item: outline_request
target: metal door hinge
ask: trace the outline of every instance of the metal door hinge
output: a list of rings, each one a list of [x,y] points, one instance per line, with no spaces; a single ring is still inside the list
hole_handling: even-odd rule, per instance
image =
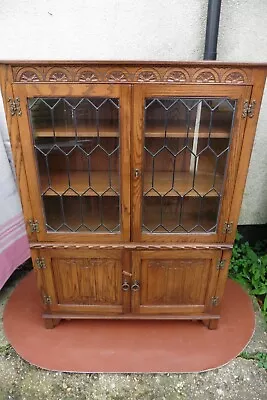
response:
[[[219,297],[215,296],[211,298],[211,302],[212,306],[217,306],[219,303]]]
[[[45,295],[44,294],[43,299],[44,304],[51,304],[52,302],[52,300],[50,296]]]
[[[234,222],[225,222],[224,224],[223,233],[232,233],[233,223]]]
[[[30,229],[32,233],[37,232],[37,233],[40,232],[39,229],[39,222],[36,220],[29,220]]]
[[[256,106],[256,102],[255,100],[251,100],[253,101],[249,104],[247,114],[249,118],[255,117],[254,116],[254,111]]]
[[[221,270],[224,269],[225,265],[226,260],[225,262],[225,260],[220,260],[219,262],[218,260],[217,266],[217,270]]]
[[[256,101],[254,100],[252,100],[250,104],[248,100],[245,100],[243,106],[242,117],[245,118],[247,117],[252,118],[254,117],[254,112],[256,105]]]
[[[14,98],[16,99],[8,98],[8,102],[10,110],[12,116],[16,115],[21,116],[22,114],[20,103],[20,101],[19,97]]]
[[[38,269],[42,269],[46,268],[46,266],[45,259],[43,258],[36,258],[36,266]]]

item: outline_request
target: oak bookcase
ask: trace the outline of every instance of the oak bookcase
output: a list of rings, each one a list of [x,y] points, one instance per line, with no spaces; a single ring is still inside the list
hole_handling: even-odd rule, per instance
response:
[[[33,263],[44,308],[43,316],[46,326],[52,328],[63,318],[200,319],[212,330],[217,327],[228,269],[265,80],[266,65],[211,62],[111,62],[82,62],[3,62],[0,66],[1,84],[17,176],[30,244]]]

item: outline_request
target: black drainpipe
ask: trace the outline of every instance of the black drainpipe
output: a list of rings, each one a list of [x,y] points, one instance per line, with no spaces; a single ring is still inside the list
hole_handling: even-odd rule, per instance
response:
[[[217,44],[218,36],[219,24],[221,5],[221,0],[209,0],[208,7],[207,21],[206,30],[205,49],[204,54],[204,60],[216,60],[217,56]]]

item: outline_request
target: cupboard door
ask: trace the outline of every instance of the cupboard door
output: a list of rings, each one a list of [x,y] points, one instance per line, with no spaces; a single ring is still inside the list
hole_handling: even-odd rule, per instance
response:
[[[128,160],[130,135],[130,85],[51,84],[23,85],[14,84],[14,92],[20,99],[22,114],[18,117],[21,139],[26,166],[26,171],[34,217],[39,223],[38,240],[55,241],[106,241],[110,242],[128,240],[130,236],[130,164]]]
[[[160,251],[138,251],[133,254],[133,280],[138,286],[139,290],[132,291],[132,309],[134,313],[145,315],[166,315],[200,316],[213,314],[212,299],[215,293],[218,276],[217,264],[221,260],[222,250],[190,250],[167,251],[162,250]]]
[[[134,94],[133,177],[133,238],[137,241],[176,241],[223,242],[225,238],[224,226],[228,218],[234,187],[246,119],[242,117],[244,101],[250,98],[251,86],[235,87],[216,85],[199,85],[142,85],[134,88]]]
[[[44,249],[34,253],[33,262],[36,267],[40,259],[46,266],[37,272],[43,277],[38,279],[44,282],[45,292],[42,288],[42,296],[48,296],[49,300],[48,308],[50,313],[75,314],[101,315],[120,314],[125,312],[129,312],[130,304],[130,293],[126,285],[127,278],[124,275],[123,265],[129,265],[128,260],[128,254],[120,250],[105,250],[91,251],[78,249],[72,250],[68,249],[60,250],[56,250]]]

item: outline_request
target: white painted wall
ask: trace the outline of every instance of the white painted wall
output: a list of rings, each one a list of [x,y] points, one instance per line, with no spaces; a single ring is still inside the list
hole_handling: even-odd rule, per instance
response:
[[[202,55],[204,38],[207,2],[203,0],[169,0],[165,2],[161,0],[45,0],[38,1],[30,0],[1,0],[0,15],[1,58],[16,59],[68,59],[109,60],[140,59],[145,60],[154,59],[171,60],[180,59],[199,59]]]
[[[139,0],[44,0],[40,1],[28,0],[0,0],[0,59],[5,60],[71,59],[106,60],[202,60],[203,54],[208,0]],[[267,62],[267,2],[262,0],[223,0],[218,46],[218,59],[224,61],[260,61]],[[267,223],[267,157],[265,156],[267,147],[267,89],[262,106],[241,215],[240,223],[244,224]]]
[[[267,1],[259,0],[223,0],[218,43],[218,60],[235,61],[267,62]],[[250,224],[267,223],[267,86],[266,84],[257,130],[249,171],[239,222],[242,224]]]

